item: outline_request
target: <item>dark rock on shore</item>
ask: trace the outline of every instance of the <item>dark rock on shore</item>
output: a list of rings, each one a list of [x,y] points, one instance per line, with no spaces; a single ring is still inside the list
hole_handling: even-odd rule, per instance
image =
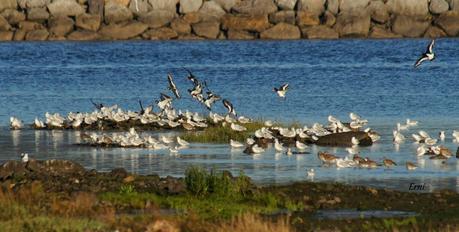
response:
[[[366,132],[344,132],[342,133],[336,133],[324,136],[319,137],[319,138],[316,142],[317,145],[322,146],[352,146],[352,137],[354,137],[359,140],[359,146],[371,146],[373,143],[371,139]]]

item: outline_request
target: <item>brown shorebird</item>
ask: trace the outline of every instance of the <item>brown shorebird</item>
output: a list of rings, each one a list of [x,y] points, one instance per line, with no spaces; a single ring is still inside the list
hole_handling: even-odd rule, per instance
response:
[[[375,161],[368,159],[370,158],[366,158],[360,161],[359,162],[359,166],[363,168],[375,168],[377,167],[377,163]]]
[[[407,170],[411,170],[409,171],[414,170],[418,167],[416,165],[411,162],[408,162],[407,160],[406,165]]]
[[[392,168],[390,167],[395,166],[397,165],[393,160],[385,158],[383,161],[384,166],[388,168]]]
[[[318,152],[318,157],[323,163],[327,164],[331,164],[336,163],[337,156],[334,155],[326,152]]]

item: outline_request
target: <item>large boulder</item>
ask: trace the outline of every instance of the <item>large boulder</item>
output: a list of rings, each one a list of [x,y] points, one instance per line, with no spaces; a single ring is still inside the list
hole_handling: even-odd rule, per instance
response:
[[[189,23],[183,19],[177,18],[178,19],[174,19],[170,24],[171,29],[175,31],[177,33],[181,35],[191,34],[191,27]]]
[[[283,10],[270,14],[269,17],[269,22],[276,24],[282,22],[293,24],[296,22],[295,11],[291,10]]]
[[[146,24],[151,28],[159,28],[164,26],[168,24],[173,20],[175,16],[175,12],[173,12],[165,10],[153,10],[148,13],[143,15],[140,17],[140,21]]]
[[[411,17],[412,16],[397,15],[392,25],[392,30],[394,33],[402,35],[406,37],[419,37],[423,35],[429,26],[430,25],[430,21],[423,18]]]
[[[17,1],[15,0],[1,0],[0,3],[0,12],[1,12],[6,9],[12,9],[16,10],[17,6]]]
[[[216,39],[220,32],[220,23],[216,21],[210,21],[206,22],[202,22],[195,24],[192,25],[193,32],[197,35],[203,37],[210,39]]]
[[[340,4],[339,8],[340,12],[348,11],[349,12],[358,13],[363,10],[369,5],[370,1],[371,0],[340,0]]]
[[[66,16],[60,16],[56,17],[53,17],[48,20],[48,23],[49,31],[51,35],[60,36],[64,36],[66,35],[73,30],[74,26],[74,21],[70,18]]]
[[[24,22],[20,22],[18,26],[19,28],[20,29],[28,32],[29,31],[41,29],[45,29],[45,27],[41,24],[36,22],[26,21],[22,21]]]
[[[424,35],[425,38],[433,38],[446,37],[447,35],[442,29],[436,26],[430,26],[427,30]]]
[[[338,15],[339,9],[339,0],[327,0],[326,4],[327,8],[327,10],[336,15],[337,13]]]
[[[133,18],[133,14],[127,7],[117,3],[113,2],[108,2],[105,6],[105,15],[104,19],[107,24],[117,23],[130,20]]]
[[[47,10],[48,9],[41,7],[43,8],[31,8],[27,10],[27,19],[31,21],[38,21],[42,22],[47,20],[49,18],[49,14]]]
[[[154,40],[167,40],[177,38],[178,34],[172,29],[167,27],[162,27],[164,28],[151,29],[145,32],[142,36],[147,39]]]
[[[17,2],[20,8],[24,9],[37,8],[45,7],[52,2],[50,1],[52,0],[17,0]]]
[[[298,13],[297,11],[296,21],[298,26],[302,27],[303,26],[311,26],[318,25],[320,24],[320,20],[318,16],[314,13],[309,11],[299,11]]]
[[[42,41],[47,40],[48,36],[49,36],[49,32],[45,29],[38,29],[40,30],[35,30],[27,32],[25,39],[29,41]]]
[[[97,40],[101,37],[100,36],[97,32],[91,31],[82,30],[78,30],[69,34],[67,37],[68,40],[81,41],[92,41]]]
[[[272,1],[274,0],[242,0],[241,2],[236,5],[231,9],[236,12],[241,14],[254,15],[263,15],[271,13],[277,11],[277,5]]]
[[[339,33],[334,30],[333,29],[323,25],[317,25],[319,26],[305,27],[301,28],[301,30],[303,38],[312,39],[338,39],[339,37]]]
[[[84,13],[85,9],[78,3],[74,0],[53,0],[53,2],[47,6],[49,11],[51,15],[56,17],[59,16],[76,16]]]
[[[8,22],[9,24],[16,25],[20,22],[23,21],[25,21],[26,17],[27,16],[23,13],[16,10],[10,9],[5,9],[0,15],[4,17]]]
[[[199,10],[202,5],[203,1],[201,0],[180,0],[180,13],[184,13],[195,12]]]
[[[140,35],[148,29],[148,25],[145,24],[140,22],[130,22],[126,24],[111,24],[107,26],[102,27],[99,31],[100,34],[105,37],[117,40],[125,40],[133,38]]]
[[[290,24],[284,23],[278,23],[273,27],[269,29],[264,31],[260,34],[260,38],[263,39],[300,39],[301,37],[301,33],[298,27]]]
[[[318,16],[322,14],[324,12],[325,8],[325,0],[298,0],[298,4],[297,9],[301,11],[308,11]]]
[[[152,6],[149,4],[148,0],[134,0],[129,3],[129,8],[135,15],[139,16],[138,15],[144,14],[152,10]]]
[[[317,145],[322,146],[352,146],[352,137],[354,137],[359,140],[359,146],[371,146],[373,143],[371,139],[368,134],[369,133],[363,132],[343,132],[341,133],[336,133],[324,136],[319,137],[319,138],[316,142]]]
[[[368,7],[369,10],[371,15],[371,19],[376,22],[382,24],[387,22],[390,18],[389,11],[386,5],[381,1],[371,1],[370,5]]]
[[[459,12],[455,11],[449,11],[447,12],[442,14],[435,20],[435,24],[437,25],[446,32],[448,36],[457,36],[459,32]]]
[[[101,23],[101,16],[96,14],[82,14],[76,17],[76,26],[79,28],[84,29],[82,30],[94,31],[94,32],[99,30]]]
[[[206,1],[204,3],[199,11],[199,13],[201,20],[205,21],[216,20],[220,19],[222,16],[226,14],[225,10],[217,3],[213,1]]]
[[[6,19],[2,16],[0,16],[0,30],[5,31],[7,31],[11,29],[11,26]]]
[[[322,18],[323,18],[323,24],[329,27],[330,27],[334,26],[336,22],[336,18],[334,14],[327,10],[324,14]]]
[[[276,0],[276,3],[281,10],[293,10],[295,8],[297,1],[298,0]]]
[[[222,18],[222,27],[227,30],[243,30],[257,32],[261,32],[265,30],[271,26],[268,20],[268,16],[266,15],[250,16],[238,16],[230,14],[228,14],[223,17]]]
[[[232,30],[228,30],[227,34],[227,38],[231,40],[251,40],[256,38],[256,36],[249,32],[248,31],[234,30],[230,29]]]
[[[111,1],[113,2],[127,7],[129,4],[131,0],[107,0],[105,1]],[[132,0],[132,1],[136,1],[134,0]]]
[[[448,0],[449,5],[451,10],[454,11],[459,11],[459,0]]]
[[[27,31],[20,29],[16,30],[14,33],[13,40],[16,41],[23,41],[25,38]]]
[[[238,4],[241,0],[211,0],[219,4],[224,10],[229,12],[232,8],[233,7]]]
[[[440,14],[445,12],[449,10],[449,3],[444,0],[431,0],[429,7],[430,12],[434,14]]]
[[[153,10],[164,10],[171,11],[175,13],[176,11],[177,5],[179,2],[179,0],[149,0],[150,4],[151,5]]]
[[[0,41],[11,41],[13,39],[14,33],[15,32],[9,31],[0,31]]]
[[[370,38],[381,39],[396,38],[400,38],[403,36],[394,33],[392,32],[388,29],[382,27],[376,26],[372,28],[369,35]]]
[[[352,12],[346,11],[340,13],[337,18],[337,21],[334,27],[337,32],[339,33],[340,37],[367,37],[369,32],[371,21],[369,12],[363,12],[359,14]]]
[[[429,0],[388,0],[386,4],[387,5],[390,12],[397,15],[419,16],[425,16],[429,14],[428,5]]]
[[[88,13],[92,14],[96,14],[102,16],[103,16],[104,8],[105,4],[105,0],[90,0],[88,3]]]

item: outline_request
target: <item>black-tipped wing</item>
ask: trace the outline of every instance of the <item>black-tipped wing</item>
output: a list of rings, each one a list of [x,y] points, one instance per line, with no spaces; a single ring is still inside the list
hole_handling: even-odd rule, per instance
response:
[[[169,89],[171,90],[178,100],[180,97],[180,95],[178,90],[173,80],[173,78],[171,74],[168,74]]]
[[[415,66],[415,68],[421,65],[424,61],[428,60],[428,58],[424,53],[416,62],[414,66]]]
[[[279,89],[280,91],[284,91],[288,90],[289,86],[289,84],[287,83],[285,84],[283,84]]]
[[[189,74],[187,78],[195,84],[193,85],[198,85],[199,83],[198,79],[197,79],[189,69],[185,68],[184,68],[188,73]]]

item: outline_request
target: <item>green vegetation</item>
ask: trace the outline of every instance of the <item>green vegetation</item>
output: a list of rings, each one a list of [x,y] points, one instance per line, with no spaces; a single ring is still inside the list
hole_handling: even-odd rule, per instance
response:
[[[180,195],[164,196],[151,193],[141,193],[134,191],[128,191],[110,192],[100,195],[100,199],[111,203],[118,207],[127,207],[143,209],[148,202],[153,204],[162,208],[174,209],[178,214],[193,214],[202,219],[217,219],[224,218],[228,219],[243,213],[259,213],[268,214],[273,213],[282,209],[297,210],[302,210],[303,204],[284,199],[271,193],[265,193],[254,189],[250,182],[249,178],[242,173],[237,178],[232,178],[229,174],[222,172],[216,172],[212,170],[209,172],[202,168],[198,167],[190,167],[186,172],[185,180],[188,193]]]

